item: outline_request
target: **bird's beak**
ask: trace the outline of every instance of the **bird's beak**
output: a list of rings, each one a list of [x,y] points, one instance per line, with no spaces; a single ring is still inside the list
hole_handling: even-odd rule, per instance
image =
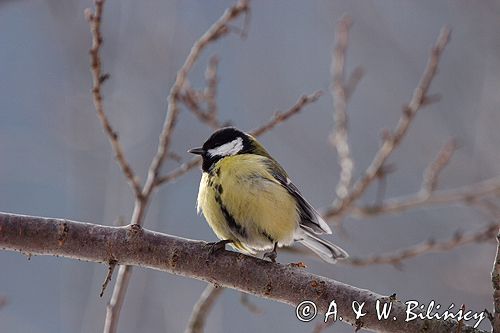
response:
[[[190,153],[200,155],[204,154],[204,152],[205,152],[203,148],[199,147],[200,148],[193,148],[189,150],[188,149],[188,153]]]

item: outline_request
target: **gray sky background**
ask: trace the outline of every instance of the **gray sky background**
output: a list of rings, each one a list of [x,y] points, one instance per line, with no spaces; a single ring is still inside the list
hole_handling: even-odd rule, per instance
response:
[[[350,132],[356,177],[365,169],[378,147],[380,130],[394,127],[424,68],[430,48],[443,24],[453,27],[452,41],[446,50],[430,92],[442,94],[442,101],[419,112],[406,138],[391,160],[398,168],[387,180],[387,196],[411,193],[419,188],[422,172],[448,138],[456,137],[461,147],[439,180],[442,189],[476,182],[500,174],[500,134],[498,130],[500,97],[500,3],[496,1],[278,1],[253,1],[249,37],[243,41],[234,35],[208,48],[189,77],[194,87],[204,85],[203,75],[209,55],[220,55],[218,100],[221,120],[229,120],[243,129],[251,129],[268,120],[275,111],[288,109],[302,94],[329,88],[329,70],[335,24],[344,12],[350,14],[354,20],[349,47],[347,69],[362,65],[366,73],[349,104]],[[91,1],[68,0],[36,1],[0,1],[0,210],[111,224],[120,216],[129,219],[134,198],[113,157],[92,105],[88,52],[90,41],[89,29],[82,13]],[[103,67],[111,76],[104,89],[106,112],[120,135],[128,159],[142,180],[155,150],[166,107],[166,95],[193,42],[218,18],[231,1],[106,1],[103,28]],[[17,253],[0,252],[0,295],[7,297],[9,304],[0,311],[0,332],[100,332],[102,327],[110,289],[101,300],[98,296],[106,266],[48,257],[27,258]],[[492,306],[489,275],[496,247],[492,244],[469,245],[449,253],[422,256],[405,262],[402,271],[390,266],[351,267],[343,265],[332,266],[304,257],[310,271],[383,294],[397,293],[399,299],[415,299],[427,303],[434,299],[445,306],[465,303],[468,309],[479,311]],[[326,93],[319,101],[260,139],[314,206],[321,208],[331,203],[339,169],[328,136],[333,125],[331,97]],[[416,244],[429,238],[447,238],[457,230],[476,230],[490,222],[471,209],[447,205],[366,220],[347,219],[345,226],[349,237],[331,237],[354,256],[366,256]],[[120,332],[181,332],[205,283],[142,269],[135,269],[120,320]],[[200,173],[195,170],[173,184],[162,187],[155,196],[146,219],[146,227],[184,237],[212,241],[216,239],[203,218],[196,215],[195,203]],[[207,325],[207,332],[309,332],[314,325],[297,322],[292,307],[250,297],[264,312],[256,317],[239,304],[239,294],[228,289],[216,305]],[[183,109],[171,148],[187,160],[186,149],[199,144],[212,132]],[[339,323],[334,326],[337,333],[351,332],[353,328]],[[301,259],[281,253],[280,261],[289,262]],[[369,202],[375,197],[372,189],[363,200]],[[169,161],[163,171],[174,168],[177,163]]]

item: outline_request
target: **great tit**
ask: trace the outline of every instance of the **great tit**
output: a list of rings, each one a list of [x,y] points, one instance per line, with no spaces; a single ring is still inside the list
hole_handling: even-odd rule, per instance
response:
[[[214,132],[200,148],[190,149],[188,152],[202,156],[202,174],[197,201],[197,212],[202,211],[209,225],[221,241],[214,244],[221,248],[228,243],[241,252],[255,255],[257,251],[271,250],[263,255],[274,262],[277,256],[276,247],[289,246],[295,241],[299,241],[329,263],[335,263],[337,259],[348,258],[348,253],[339,247],[316,236],[316,234],[331,234],[331,229],[313,207],[306,201],[280,165],[254,137],[233,127],[226,127]]]

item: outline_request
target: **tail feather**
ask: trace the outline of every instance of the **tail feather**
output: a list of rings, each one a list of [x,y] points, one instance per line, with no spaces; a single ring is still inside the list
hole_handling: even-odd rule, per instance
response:
[[[336,263],[337,259],[344,259],[349,256],[347,252],[338,246],[333,244],[314,235],[307,230],[302,229],[301,237],[297,240],[321,257],[325,261],[329,263]]]

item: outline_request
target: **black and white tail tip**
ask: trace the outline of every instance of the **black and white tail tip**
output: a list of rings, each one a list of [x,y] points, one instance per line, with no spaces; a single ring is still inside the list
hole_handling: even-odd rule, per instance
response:
[[[345,259],[349,256],[347,252],[338,246],[331,243],[316,236],[307,230],[303,230],[301,238],[297,240],[314,252],[319,256],[325,261],[332,264],[336,263],[338,259]]]

